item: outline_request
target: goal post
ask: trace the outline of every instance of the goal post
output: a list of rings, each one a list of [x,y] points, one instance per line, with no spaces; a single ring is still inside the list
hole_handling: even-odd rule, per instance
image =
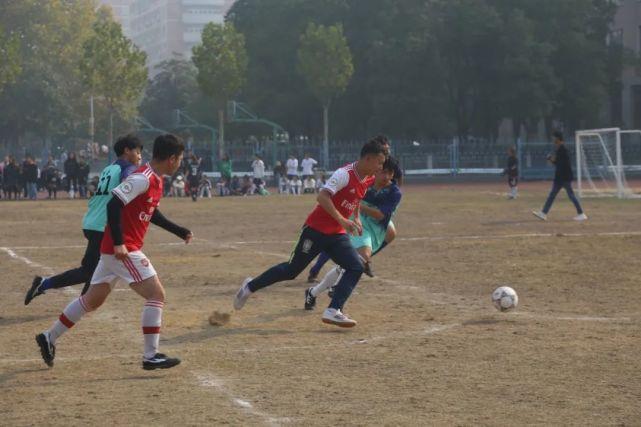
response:
[[[577,182],[577,188],[580,197],[599,196],[614,196],[621,198],[640,197],[639,195],[635,195],[628,185],[625,174],[626,170],[623,152],[622,135],[633,134],[641,134],[639,130],[622,130],[618,128],[604,128],[598,129],[580,130],[576,132],[575,139]]]

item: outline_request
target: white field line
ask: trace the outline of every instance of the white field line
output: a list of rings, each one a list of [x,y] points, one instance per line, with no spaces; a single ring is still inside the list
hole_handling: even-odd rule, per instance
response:
[[[39,268],[48,273],[46,274],[53,274],[53,269],[33,261],[28,258],[21,256],[17,254],[11,249],[7,247],[0,247],[0,249],[8,254],[12,258],[23,262],[30,266],[35,268]]]
[[[280,418],[274,417],[265,412],[255,408],[251,402],[235,395],[225,386],[223,381],[218,378],[211,373],[202,373],[192,372],[200,386],[207,388],[212,388],[225,396],[236,406],[248,414],[261,419],[266,425],[273,426],[278,426],[292,421],[291,418]]]
[[[508,234],[486,235],[464,235],[442,236],[427,236],[400,237],[395,240],[403,242],[424,241],[444,241],[467,240],[486,240],[509,239],[534,238],[571,237],[626,237],[641,236],[641,231],[624,231],[622,232],[571,233],[524,233]],[[239,249],[234,245],[256,245],[279,244],[292,244],[296,242],[295,240],[260,240],[246,241],[216,242],[199,237],[189,245],[203,245],[205,244],[222,248]],[[52,245],[50,246],[12,246],[11,248],[15,250],[43,250],[84,248],[84,245],[62,245],[60,246]],[[163,243],[147,244],[147,246],[175,246],[184,245],[184,242],[167,242]],[[271,252],[261,252],[262,254],[282,257],[285,255]],[[10,248],[3,247],[5,251]]]

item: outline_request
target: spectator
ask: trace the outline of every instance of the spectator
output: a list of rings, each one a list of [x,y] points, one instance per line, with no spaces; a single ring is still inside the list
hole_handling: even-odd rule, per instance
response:
[[[326,179],[324,174],[320,174],[319,178],[320,179],[316,180],[316,192],[319,193],[321,189],[322,189],[326,182]]]
[[[171,196],[174,197],[185,197],[185,184],[183,176],[179,174],[175,178],[172,183],[172,190]]]
[[[312,175],[307,175],[304,180],[303,183],[303,193],[312,193],[312,194],[316,192],[316,181],[313,177]]]
[[[301,194],[302,182],[300,178],[296,174],[290,181],[290,191],[292,194],[299,195]]]
[[[255,155],[254,160],[251,165],[253,169],[253,183],[257,189],[263,185],[265,173],[265,165],[263,161],[259,155]]]
[[[219,164],[219,170],[221,174],[221,178],[230,186],[232,182],[232,162],[227,154],[225,154]]]
[[[291,181],[294,177],[298,177],[298,161],[293,154],[290,154],[290,155],[286,163],[287,171],[287,178]]]
[[[7,161],[8,161],[3,170],[3,189],[6,199],[10,200],[13,193],[15,201],[19,199],[19,194],[20,170],[13,156],[9,156]]]
[[[221,197],[230,195],[230,184],[223,178],[221,178],[218,182],[216,186],[217,186],[217,191],[219,196]]]
[[[164,176],[163,179],[163,197],[168,197],[171,195],[172,185],[172,177],[170,176]]]
[[[308,153],[305,153],[305,156],[301,163],[303,179],[304,180],[309,177],[313,177],[314,173],[313,170],[315,165],[319,164],[318,163],[315,159],[311,158]]]
[[[55,166],[52,160],[50,159],[45,167],[42,172],[42,176],[45,188],[48,192],[48,199],[52,198],[57,200],[57,195],[58,187],[60,180],[60,172]]]
[[[81,198],[87,198],[87,184],[89,179],[90,167],[88,163],[82,157],[78,163],[78,188],[79,194]]]
[[[274,166],[274,184],[278,189],[279,194],[286,193],[286,186],[287,182],[286,177],[286,169],[284,165],[279,161],[277,161]]]
[[[240,190],[240,194],[244,196],[251,195],[255,190],[255,186],[248,175],[245,175],[243,178],[242,185]]]
[[[231,179],[230,186],[230,194],[233,195],[241,195],[241,188],[240,179],[236,176],[235,176]]]
[[[212,184],[210,180],[207,176],[203,175],[202,176],[199,187],[199,195],[202,199],[204,197],[211,198],[212,196]]]
[[[27,156],[23,168],[23,174],[29,200],[37,200],[37,190],[38,172],[38,168],[32,156]]]
[[[67,187],[66,189],[69,194],[69,198],[74,198],[74,193],[78,188],[78,174],[79,166],[74,152],[71,152],[68,157],[64,162],[64,172],[66,176],[67,180]]]

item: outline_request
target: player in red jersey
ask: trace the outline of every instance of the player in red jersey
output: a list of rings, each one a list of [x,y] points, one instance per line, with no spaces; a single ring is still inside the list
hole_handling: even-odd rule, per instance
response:
[[[234,298],[234,308],[239,311],[252,293],[278,282],[295,279],[321,251],[327,253],[334,262],[345,269],[345,273],[337,284],[330,305],[324,312],[322,318],[323,322],[343,327],[352,327],[356,325],[355,321],[342,312],[343,307],[363,273],[363,264],[346,233],[359,234],[363,231],[359,216],[360,202],[374,179],[374,174],[381,170],[388,154],[388,143],[386,137],[376,137],[363,146],[359,160],[336,170],[321,190],[317,198],[318,204],[308,217],[302,229],[301,235],[289,261],[272,267],[254,279],[246,279]],[[348,218],[354,214],[354,221]]]
[[[47,366],[53,366],[56,340],[79,321],[83,315],[100,307],[118,281],[123,281],[146,300],[143,310],[142,323],[144,343],[143,368],[147,370],[170,368],[179,364],[181,360],[158,353],[159,336],[165,296],[164,289],[153,266],[141,251],[145,235],[150,222],[178,236],[188,244],[193,236],[188,229],[178,226],[164,217],[157,208],[163,193],[163,175],[173,175],[181,164],[184,148],[183,144],[175,135],[161,135],[154,141],[152,161],[139,168],[112,191],[113,197],[107,206],[107,224],[101,246],[101,257],[91,280],[89,291],[70,303],[51,327],[35,337]]]

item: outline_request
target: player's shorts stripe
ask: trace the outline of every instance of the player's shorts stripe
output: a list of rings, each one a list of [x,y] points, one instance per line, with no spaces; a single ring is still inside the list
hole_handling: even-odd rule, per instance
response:
[[[129,258],[124,258],[123,263],[131,275],[135,282],[142,282],[142,279],[140,275]]]
[[[64,313],[61,313],[59,319],[62,324],[68,328],[72,328],[74,326],[74,322],[73,322],[66,317]]]
[[[143,325],[143,334],[159,334],[160,332],[160,326],[154,327],[144,327]]]
[[[83,309],[87,312],[89,312],[90,311],[86,305],[85,301],[84,300],[84,296],[80,296],[79,298],[79,302]]]

